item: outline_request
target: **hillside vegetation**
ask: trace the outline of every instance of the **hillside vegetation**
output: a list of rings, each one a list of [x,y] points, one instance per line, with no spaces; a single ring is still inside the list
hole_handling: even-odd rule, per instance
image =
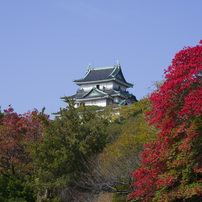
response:
[[[165,81],[157,85],[157,89],[148,97],[142,99],[130,106],[115,108],[111,106],[102,109],[95,107],[82,106],[78,109],[74,108],[74,100],[67,100],[68,108],[60,111],[60,117],[52,120],[43,112],[34,111],[21,115],[16,113],[12,107],[0,112],[0,201],[100,201],[104,196],[113,202],[126,201],[201,201],[202,190],[201,177],[202,135],[201,137],[202,125],[201,119],[202,105],[202,40],[199,46],[185,48],[177,53],[171,64],[165,72]]]

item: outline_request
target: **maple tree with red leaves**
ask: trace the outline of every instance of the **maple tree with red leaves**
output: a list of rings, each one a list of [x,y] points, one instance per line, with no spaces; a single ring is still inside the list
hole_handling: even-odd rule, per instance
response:
[[[153,104],[151,111],[147,114],[147,118],[151,124],[153,124],[161,131],[156,142],[145,145],[145,149],[142,155],[142,166],[133,173],[134,181],[133,185],[134,191],[127,200],[154,201],[201,201],[202,189],[202,134],[201,136],[202,126],[201,122],[202,114],[202,40],[200,44],[194,47],[186,47],[178,53],[176,55],[171,64],[165,72],[165,81],[161,87],[155,92],[151,94],[150,99]]]
[[[43,129],[40,118],[38,116],[38,111],[29,112],[23,115],[15,113],[13,107],[9,106],[10,107],[1,114],[0,123],[0,173],[8,177],[12,175],[19,174],[23,174],[28,172],[32,167],[30,163],[31,159],[28,154],[28,153],[25,149],[25,143],[33,141],[38,141],[40,136],[42,135]]]

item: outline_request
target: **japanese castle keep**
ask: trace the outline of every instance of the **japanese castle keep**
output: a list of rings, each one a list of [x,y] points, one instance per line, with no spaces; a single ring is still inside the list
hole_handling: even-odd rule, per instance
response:
[[[89,64],[86,74],[83,78],[74,80],[74,83],[80,87],[76,94],[71,96],[66,97],[66,98],[70,99],[73,98],[75,102],[75,108],[79,107],[83,102],[87,106],[91,105],[95,105],[103,107],[113,104],[120,106],[125,105],[130,105],[137,101],[136,97],[128,92],[127,88],[133,87],[133,84],[127,82],[124,77],[121,68],[119,61],[118,64],[114,66],[109,67],[95,68],[90,68]],[[59,98],[65,102],[65,97],[64,97]],[[52,114],[55,115],[57,114]]]

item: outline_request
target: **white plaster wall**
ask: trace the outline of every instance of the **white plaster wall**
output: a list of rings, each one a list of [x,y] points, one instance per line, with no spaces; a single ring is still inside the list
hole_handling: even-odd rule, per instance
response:
[[[88,106],[93,105],[105,107],[106,105],[106,99],[102,100],[97,100],[89,101],[85,102],[85,105]]]
[[[86,85],[81,85],[80,90],[83,89],[84,91],[88,91],[92,89],[93,85],[91,84],[84,84]]]
[[[100,86],[101,91],[103,88],[103,87],[108,90],[108,89],[112,89],[113,87],[113,82],[110,82],[106,83],[101,83]]]
[[[113,87],[113,82],[108,82],[106,83],[97,83],[89,84],[81,85],[80,88],[81,89],[85,90],[83,91],[88,91],[92,89],[94,86],[99,85],[101,90],[103,90],[103,86],[105,89],[112,89]]]

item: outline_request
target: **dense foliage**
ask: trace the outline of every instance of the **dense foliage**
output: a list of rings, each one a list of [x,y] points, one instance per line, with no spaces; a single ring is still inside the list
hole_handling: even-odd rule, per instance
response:
[[[107,140],[106,128],[109,123],[107,119],[97,115],[95,111],[88,110],[85,106],[81,107],[79,112],[74,107],[74,103],[70,101],[68,103],[68,110],[62,110],[60,118],[58,118],[51,122],[44,121],[44,133],[39,142],[35,142],[35,144],[29,145],[32,149],[31,155],[34,160],[35,172],[36,177],[34,183],[37,190],[43,193],[46,189],[48,194],[49,193],[47,197],[51,198],[55,189],[74,185],[80,181],[79,176],[79,172],[86,172],[85,162],[86,162],[88,157],[101,151],[105,147]]]
[[[76,109],[72,100],[67,100],[68,105],[66,109],[60,111],[60,117],[50,121],[43,108],[41,113],[34,111],[22,115],[15,113],[11,106],[2,113],[0,109],[0,201],[57,201],[65,189],[69,201],[91,201],[99,194],[103,192],[113,193],[112,201],[125,201],[128,196],[131,201],[201,201],[202,189],[201,180],[202,170],[202,138],[201,134],[202,128],[201,120],[202,104],[202,40],[201,44],[195,47],[187,47],[180,51],[174,58],[170,67],[165,72],[165,83],[157,83],[158,89],[151,94],[150,98],[144,98],[130,106],[104,108],[93,106],[88,107],[84,105]]]
[[[103,192],[109,191],[113,193],[113,201],[121,201],[126,200],[128,194],[132,192],[130,185],[132,182],[132,177],[128,174],[141,166],[140,155],[143,150],[143,146],[146,142],[150,142],[156,140],[157,133],[160,132],[153,126],[149,126],[144,119],[144,114],[148,111],[151,106],[151,103],[148,98],[144,98],[138,102],[133,105],[125,106],[119,109],[119,116],[113,116],[114,119],[110,123],[107,129],[108,134],[110,134],[111,140],[100,154],[90,158],[90,163],[87,168],[90,171],[88,175],[84,173],[81,183],[84,187],[88,187],[92,190],[99,192]]]
[[[29,112],[23,115],[18,114],[14,112],[13,108],[11,106],[6,110],[0,114],[0,199],[4,201],[6,199],[15,200],[21,198],[21,200],[24,199],[31,201],[33,200],[32,191],[25,183],[30,180],[31,173],[33,169],[32,160],[29,155],[29,151],[27,151],[26,147],[26,143],[31,142],[37,142],[42,134],[42,126],[41,121],[38,117],[37,111]]]
[[[156,142],[145,145],[145,150],[142,155],[142,160],[143,166],[136,171],[133,175],[135,181],[133,186],[135,190],[131,195],[129,199],[138,199],[142,201],[178,201],[182,200],[193,201],[201,201],[202,187],[201,181],[202,171],[202,158],[202,139],[201,135],[202,127],[201,121],[202,103],[202,45],[202,40],[201,44],[194,47],[188,47],[178,52],[172,62],[172,64],[165,73],[165,82],[159,89],[150,96],[150,99],[153,104],[152,110],[148,113],[148,117],[150,124],[154,124],[161,131]]]

